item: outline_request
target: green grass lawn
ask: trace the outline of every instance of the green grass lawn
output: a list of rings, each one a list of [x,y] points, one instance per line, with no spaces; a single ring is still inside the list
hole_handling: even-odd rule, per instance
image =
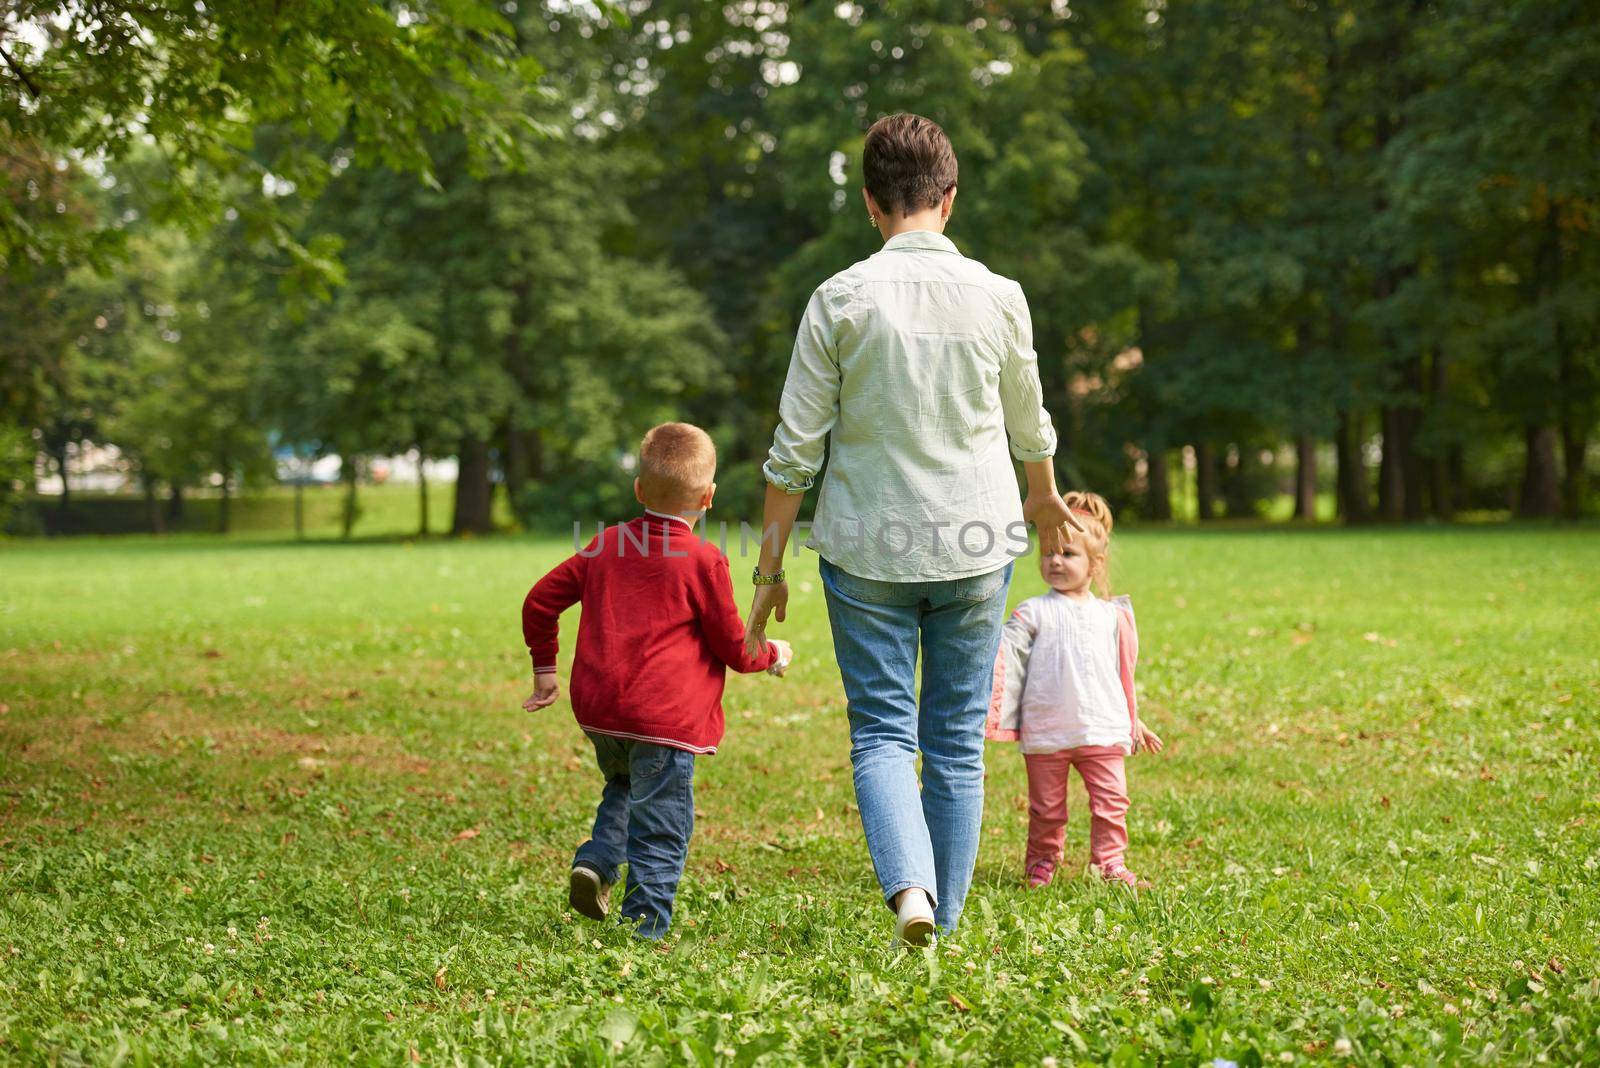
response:
[[[651,946],[566,911],[564,870],[598,799],[599,773],[565,703],[531,717],[518,708],[529,684],[517,619],[522,594],[569,546],[550,540],[356,544],[134,539],[0,545],[0,1061],[153,1063],[274,1060],[453,1063],[856,1062],[1451,1062],[1600,1061],[1600,537],[1590,530],[1469,529],[1434,532],[1132,532],[1118,537],[1114,578],[1140,610],[1144,712],[1170,749],[1132,761],[1131,865],[1156,883],[1140,896],[1075,876],[1037,893],[1020,886],[1026,788],[1015,747],[992,746],[984,847],[960,933],[929,952],[894,951],[854,810],[841,692],[813,557],[796,563],[789,624],[800,660],[787,679],[732,678],[725,747],[699,764],[697,828],[673,937]],[[1068,845],[1077,864],[1087,850],[1084,807],[1075,783]],[[1042,590],[1031,559],[1020,564],[1013,600]]]

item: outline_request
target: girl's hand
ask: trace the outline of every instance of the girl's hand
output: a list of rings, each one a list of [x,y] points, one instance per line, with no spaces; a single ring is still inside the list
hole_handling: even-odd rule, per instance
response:
[[[756,586],[752,606],[747,618],[745,637],[746,654],[752,658],[759,657],[764,651],[767,640],[765,631],[769,616],[775,616],[777,622],[785,622],[788,593],[787,582],[780,582],[775,584]]]
[[[1135,751],[1145,750],[1155,753],[1160,753],[1164,748],[1164,744],[1160,738],[1140,721],[1135,724],[1134,739]]]
[[[551,705],[556,701],[560,693],[558,677],[555,673],[542,673],[535,676],[536,685],[533,694],[523,702],[524,711],[533,712]]]

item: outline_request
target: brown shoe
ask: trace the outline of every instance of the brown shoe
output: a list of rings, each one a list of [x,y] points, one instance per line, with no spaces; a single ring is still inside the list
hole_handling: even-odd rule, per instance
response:
[[[574,910],[587,917],[596,920],[606,920],[609,910],[609,900],[611,885],[603,881],[599,873],[586,865],[576,865],[571,869],[569,885],[569,903]]]

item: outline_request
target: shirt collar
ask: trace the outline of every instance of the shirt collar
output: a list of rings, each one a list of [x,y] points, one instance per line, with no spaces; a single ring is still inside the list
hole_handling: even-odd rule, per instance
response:
[[[925,250],[961,254],[954,242],[942,234],[925,230],[911,230],[894,235],[884,242],[882,250]]]
[[[644,510],[646,514],[660,518],[675,520],[682,523],[692,531],[695,525],[694,521],[681,515],[660,512],[646,507]]]

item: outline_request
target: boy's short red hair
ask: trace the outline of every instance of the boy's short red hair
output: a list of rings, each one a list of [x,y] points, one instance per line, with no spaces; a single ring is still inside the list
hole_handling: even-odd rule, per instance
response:
[[[710,436],[699,427],[683,422],[669,422],[652,427],[643,438],[639,451],[639,476],[641,494],[653,499],[683,505],[692,505],[714,481],[716,465],[716,450]]]

